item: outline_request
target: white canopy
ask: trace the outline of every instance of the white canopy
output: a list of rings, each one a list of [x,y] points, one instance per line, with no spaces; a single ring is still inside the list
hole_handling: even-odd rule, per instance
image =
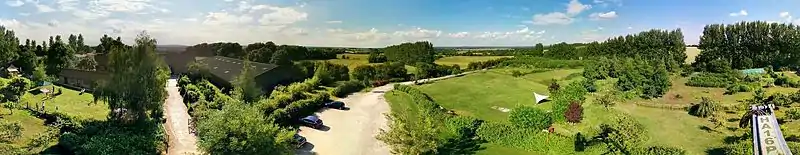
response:
[[[544,100],[548,98],[550,96],[541,95],[534,92],[535,93],[533,93],[537,104]]]

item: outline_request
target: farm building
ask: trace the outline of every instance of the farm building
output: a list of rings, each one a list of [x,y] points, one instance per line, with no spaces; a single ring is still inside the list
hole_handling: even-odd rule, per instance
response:
[[[94,89],[101,81],[105,80],[109,77],[108,73],[101,71],[89,71],[70,69],[63,69],[60,73],[56,83],[66,86],[76,88]]]
[[[235,80],[241,73],[245,64],[243,60],[219,56],[212,57],[197,57],[197,62],[205,67],[212,76],[210,81],[215,84],[222,87],[232,88]],[[286,79],[290,78],[290,74],[286,74],[287,67],[279,67],[278,65],[253,62],[249,62],[250,68],[253,73],[256,82],[265,92],[269,92],[273,87]]]

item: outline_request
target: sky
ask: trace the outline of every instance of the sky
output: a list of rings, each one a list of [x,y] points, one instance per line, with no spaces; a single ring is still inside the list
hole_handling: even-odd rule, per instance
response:
[[[436,46],[531,46],[537,43],[582,42],[601,41],[611,37],[653,29],[682,29],[687,44],[697,44],[704,25],[759,20],[771,22],[800,24],[800,0],[0,0],[0,24],[15,31],[20,39],[44,40],[55,35],[83,34],[87,44],[96,45],[103,34],[121,37],[126,44],[132,43],[134,38],[143,31],[157,39],[159,44],[192,45],[205,42],[238,42],[245,45],[250,43],[272,41],[278,44],[293,44],[310,46],[361,47],[379,47],[413,41],[430,41]]]

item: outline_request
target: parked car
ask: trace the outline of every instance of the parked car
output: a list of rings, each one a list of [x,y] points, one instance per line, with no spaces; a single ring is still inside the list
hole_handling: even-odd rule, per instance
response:
[[[294,139],[293,143],[297,148],[301,148],[306,142],[307,144],[307,141],[305,137],[298,135],[300,134],[296,134],[294,135]]]
[[[344,102],[338,101],[333,101],[331,102],[325,103],[324,106],[328,108],[341,109],[345,109],[345,105]]]
[[[311,115],[313,116],[308,116],[301,119],[302,124],[313,128],[318,129],[323,126],[323,121],[316,116],[315,116]]]

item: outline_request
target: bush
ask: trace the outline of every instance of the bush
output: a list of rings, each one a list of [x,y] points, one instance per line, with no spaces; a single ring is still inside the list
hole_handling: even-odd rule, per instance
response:
[[[786,118],[790,120],[800,120],[800,110],[796,109],[791,109],[786,112]]]
[[[786,106],[788,107],[792,102],[788,95],[780,93],[775,93],[777,94],[773,94],[767,98],[767,103],[769,104],[773,104],[776,106]]]
[[[542,68],[548,68],[552,69],[561,68],[581,68],[592,62],[585,60],[561,60],[548,58],[538,57],[522,56],[511,58],[503,60],[498,62],[497,66],[523,67]]]
[[[736,143],[724,145],[722,149],[725,155],[753,155],[753,143],[750,141],[737,141]]]
[[[577,101],[573,101],[573,102],[569,104],[568,110],[564,113],[565,119],[566,117],[567,122],[574,123],[580,123],[582,119],[583,109],[582,105],[578,102]]]
[[[730,84],[736,82],[736,78],[730,75],[731,74],[713,73],[702,73],[691,77],[687,83],[686,84],[687,86],[704,87],[709,87],[724,88],[728,86]]]
[[[795,78],[791,78],[787,76],[783,75],[780,75],[775,79],[774,84],[776,85],[784,87],[791,87],[796,88],[800,87],[800,79]]]
[[[544,133],[537,129],[520,128],[507,123],[491,122],[483,122],[477,130],[478,137],[491,143],[507,147],[514,148],[538,153],[539,154],[575,154],[574,149],[574,140],[570,137],[565,137],[558,135],[551,135]]]
[[[705,118],[711,116],[713,116],[715,112],[719,110],[719,104],[706,97],[702,97],[700,103],[692,106],[689,111],[690,114],[696,116]]]
[[[733,84],[727,87],[726,90],[725,94],[734,94],[740,92],[748,92],[753,90],[748,86],[748,85],[740,83],[735,83],[737,84]]]
[[[362,82],[358,81],[346,81],[341,83],[332,91],[332,94],[337,97],[344,97],[351,93],[360,91],[360,90],[365,88],[364,84]]]
[[[553,79],[550,82],[550,83],[548,87],[548,91],[552,94],[556,92],[560,89],[560,85],[558,84],[557,80]]]
[[[509,121],[515,125],[519,127],[535,129],[546,129],[551,125],[553,121],[549,114],[540,109],[524,106],[519,106],[521,107],[514,108],[509,115]]]
[[[517,70],[512,70],[511,73],[512,76],[515,77],[523,76],[525,74]]]
[[[344,65],[335,64],[328,62],[317,62],[315,70],[314,77],[319,78],[322,85],[327,85],[332,83],[336,81],[344,81],[349,80],[349,69]]]
[[[378,52],[374,51],[369,53],[368,62],[371,63],[382,63],[387,61],[387,60],[386,56]]]
[[[597,90],[596,83],[595,85],[595,80],[588,79],[586,80],[581,81],[583,85],[583,86],[586,90],[588,92],[596,92]]]
[[[686,151],[680,148],[673,147],[657,146],[654,146],[645,148],[641,149],[636,152],[631,154],[644,155],[683,155],[687,154]]]

